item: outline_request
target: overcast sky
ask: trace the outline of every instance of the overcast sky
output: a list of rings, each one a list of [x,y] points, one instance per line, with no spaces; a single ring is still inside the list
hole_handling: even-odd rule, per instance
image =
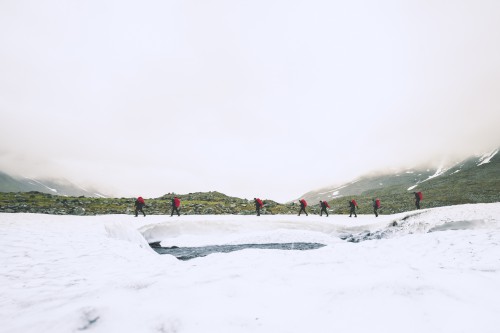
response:
[[[500,0],[382,1],[205,0],[189,1],[146,0],[46,1],[0,0],[0,170],[27,176],[62,176],[81,184],[95,184],[101,191],[115,195],[156,197],[169,192],[183,193],[213,190],[245,198],[262,197],[282,202],[291,200],[312,189],[340,183],[371,171],[463,157],[500,146]]]

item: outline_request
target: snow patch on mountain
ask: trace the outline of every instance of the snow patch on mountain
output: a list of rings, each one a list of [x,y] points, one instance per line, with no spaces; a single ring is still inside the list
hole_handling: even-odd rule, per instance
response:
[[[334,198],[341,197],[340,190],[356,183],[359,182],[359,179],[356,180],[342,186],[334,188],[334,189],[325,192],[321,192],[318,194],[322,195],[326,194],[329,198]]]
[[[441,166],[436,170],[435,174],[429,177],[425,180],[423,182],[427,181],[433,178],[435,178],[445,173],[448,169],[449,168],[443,168],[445,167]]]
[[[54,193],[58,193],[58,191],[57,190],[46,185],[39,181],[26,177],[25,178],[28,182],[29,183],[35,185],[39,185],[45,188]]]
[[[489,153],[484,154],[484,155],[479,158],[479,163],[476,165],[479,166],[480,166],[487,163],[490,163],[491,159],[498,153],[499,149],[498,148]]]
[[[443,166],[440,166],[433,175],[430,176],[426,179],[416,183],[416,184],[412,186],[407,189],[408,191],[412,190],[418,186],[420,184],[432,179],[440,176],[450,169]]]

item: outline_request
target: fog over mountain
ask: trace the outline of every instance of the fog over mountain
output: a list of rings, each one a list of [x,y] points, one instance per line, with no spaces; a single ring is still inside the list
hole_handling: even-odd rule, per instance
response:
[[[136,195],[156,197],[168,192],[218,191],[240,197],[267,197],[286,202],[314,188],[343,183],[369,172],[394,168],[410,168],[428,162],[437,167],[444,160],[458,160],[493,150],[500,145],[500,19],[500,3],[493,1],[420,2],[368,1],[348,2],[279,0],[242,2],[224,0],[203,2],[126,1],[85,1],[69,2],[23,0],[0,2],[0,116],[0,170],[29,178],[64,177],[86,187],[91,186],[117,196]]]

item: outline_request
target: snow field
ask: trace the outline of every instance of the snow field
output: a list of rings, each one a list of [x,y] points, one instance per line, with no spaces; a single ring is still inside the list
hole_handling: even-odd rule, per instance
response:
[[[498,332],[500,305],[500,203],[445,207],[389,216],[361,216],[356,219],[333,214],[328,218],[298,216],[149,216],[145,218],[120,215],[87,217],[26,214],[0,214],[0,326],[3,332],[232,332]],[[163,246],[201,246],[206,245],[281,242],[318,242],[328,245],[314,251],[291,251],[249,249],[235,252],[215,254],[187,261],[179,261],[170,255],[157,255],[146,243],[160,240]],[[339,239],[338,234],[387,229],[396,220],[398,224],[390,238],[351,243]],[[427,233],[438,227],[444,230]]]

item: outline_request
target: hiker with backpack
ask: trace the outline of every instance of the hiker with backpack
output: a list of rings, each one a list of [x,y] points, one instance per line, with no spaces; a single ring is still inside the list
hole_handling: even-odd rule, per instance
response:
[[[413,192],[415,196],[415,205],[417,210],[421,209],[420,208],[420,202],[423,198],[422,192]]]
[[[353,213],[356,218],[357,218],[357,214],[356,214],[355,210],[358,206],[355,200],[353,198],[350,202],[349,200],[350,213],[349,218],[350,216],[351,218]]]
[[[172,217],[175,211],[179,217],[180,215],[179,211],[180,203],[180,199],[178,197],[174,197],[172,200],[172,206],[171,215]]]
[[[305,199],[301,199],[300,201],[299,199],[300,206],[300,210],[298,216],[300,216],[303,211],[308,217],[308,215],[305,208],[307,207],[307,201],[306,203]]]
[[[373,203],[373,207],[375,216],[378,217],[378,213],[377,211],[380,207],[380,199],[372,199]]]
[[[327,210],[327,206],[329,209],[330,207],[327,202],[328,201],[321,201],[320,199],[320,208],[321,206],[320,216],[322,216],[323,212],[327,215],[325,216],[328,217],[329,215]]]
[[[143,210],[143,207],[147,206],[145,204],[145,203],[144,199],[142,197],[138,197],[135,202],[134,207],[135,205],[135,217],[139,216],[138,215],[138,212],[141,212],[145,218],[146,215]]]
[[[263,206],[263,203],[261,199],[259,198],[254,198],[254,200],[257,216],[260,216],[260,210]]]

